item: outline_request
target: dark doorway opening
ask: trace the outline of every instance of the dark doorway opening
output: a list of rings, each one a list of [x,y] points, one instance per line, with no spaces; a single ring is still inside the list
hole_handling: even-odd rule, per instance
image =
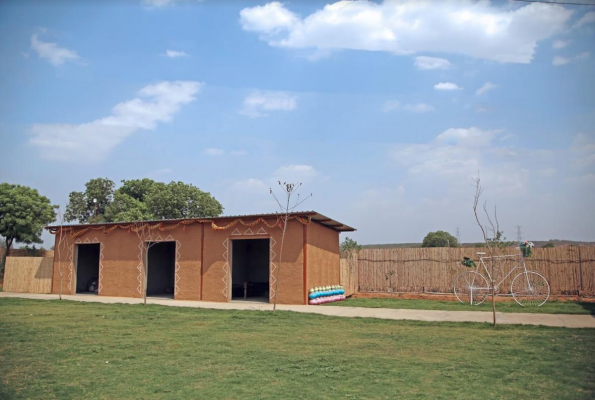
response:
[[[76,293],[83,293],[98,294],[100,249],[100,244],[96,243],[92,244],[77,244],[76,285]]]
[[[269,258],[270,252],[269,239],[242,239],[242,240],[232,240],[232,300],[245,300],[269,302]]]
[[[174,294],[175,278],[175,266],[176,242],[156,242],[150,244],[148,252],[148,268],[147,291],[147,296],[160,297],[166,297],[173,298]]]

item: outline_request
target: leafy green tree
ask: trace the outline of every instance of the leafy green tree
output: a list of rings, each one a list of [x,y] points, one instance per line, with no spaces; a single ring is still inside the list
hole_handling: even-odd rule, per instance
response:
[[[44,226],[54,221],[56,216],[53,206],[48,198],[39,194],[37,190],[24,186],[5,183],[0,183],[0,234],[4,239],[4,246],[6,249],[2,257],[0,265],[0,276],[2,276],[6,258],[9,254],[14,241],[25,244],[42,243],[41,235]]]
[[[346,237],[344,241],[341,243],[340,247],[342,252],[347,252],[352,251],[359,252],[362,248],[362,246],[360,245],[354,240],[348,237]]]
[[[158,219],[175,219],[205,217],[215,217],[220,215],[223,211],[223,207],[210,193],[201,191],[200,189],[190,184],[172,181],[168,184],[157,182],[149,189],[145,196],[145,203],[152,214]]]
[[[443,231],[438,231],[434,232],[431,232],[427,234],[422,243],[422,247],[459,247],[458,240],[454,236],[447,232]]]
[[[108,206],[113,202],[114,189],[115,185],[114,182],[106,178],[93,179],[86,183],[84,192],[71,192],[64,216],[65,221],[77,221],[80,223],[103,222],[108,222],[105,214]],[[96,206],[97,218],[95,218],[95,208]],[[94,198],[98,202],[94,204]]]
[[[148,178],[122,181],[122,186],[115,190],[113,182],[107,179],[100,178],[91,180],[87,183],[85,192],[71,192],[70,199],[65,215],[67,221],[77,220],[82,223],[94,222],[94,207],[93,198],[97,198],[97,222],[113,222],[210,217],[219,216],[223,211],[223,207],[216,199],[209,194],[192,185],[181,182],[172,182],[167,184],[154,181]]]
[[[147,178],[142,179],[128,180],[122,180],[122,186],[117,189],[116,193],[123,194],[128,196],[141,202],[144,202],[147,194],[151,188],[155,185],[156,182],[152,180]]]
[[[134,221],[143,221],[155,219],[154,215],[149,211],[147,204],[122,192],[116,191],[113,202],[108,207],[106,211],[106,219],[111,222]]]

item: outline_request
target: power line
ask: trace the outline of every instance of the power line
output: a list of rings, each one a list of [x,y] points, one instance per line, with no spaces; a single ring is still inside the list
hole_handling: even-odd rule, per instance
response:
[[[558,5],[571,5],[590,6],[595,6],[595,3],[586,3],[570,2],[554,1],[534,0],[511,0],[513,1],[531,3],[555,4]]]

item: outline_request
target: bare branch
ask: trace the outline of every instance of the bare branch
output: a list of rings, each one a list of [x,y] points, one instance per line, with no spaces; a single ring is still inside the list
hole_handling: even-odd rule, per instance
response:
[[[308,199],[312,194],[300,200],[300,193],[297,194],[297,198],[294,205],[291,207],[291,198],[302,184],[297,182],[297,184],[278,181],[279,185],[283,191],[286,197],[286,201],[284,205],[281,202],[277,197],[272,189],[270,189],[270,193],[277,203],[280,209],[280,214],[277,214],[278,218],[281,218],[282,222],[282,233],[276,279],[275,283],[273,307],[273,313],[276,309],[278,290],[283,257],[284,240],[290,216],[293,211],[298,206]]]

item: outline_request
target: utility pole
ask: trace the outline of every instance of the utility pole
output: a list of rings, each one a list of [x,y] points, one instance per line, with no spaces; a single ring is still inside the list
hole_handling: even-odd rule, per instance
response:
[[[460,231],[458,226],[456,229],[456,237],[459,244],[460,246],[461,244],[460,235]]]
[[[522,242],[522,230],[520,225],[518,225],[516,226],[517,230],[517,242],[520,243]]]

